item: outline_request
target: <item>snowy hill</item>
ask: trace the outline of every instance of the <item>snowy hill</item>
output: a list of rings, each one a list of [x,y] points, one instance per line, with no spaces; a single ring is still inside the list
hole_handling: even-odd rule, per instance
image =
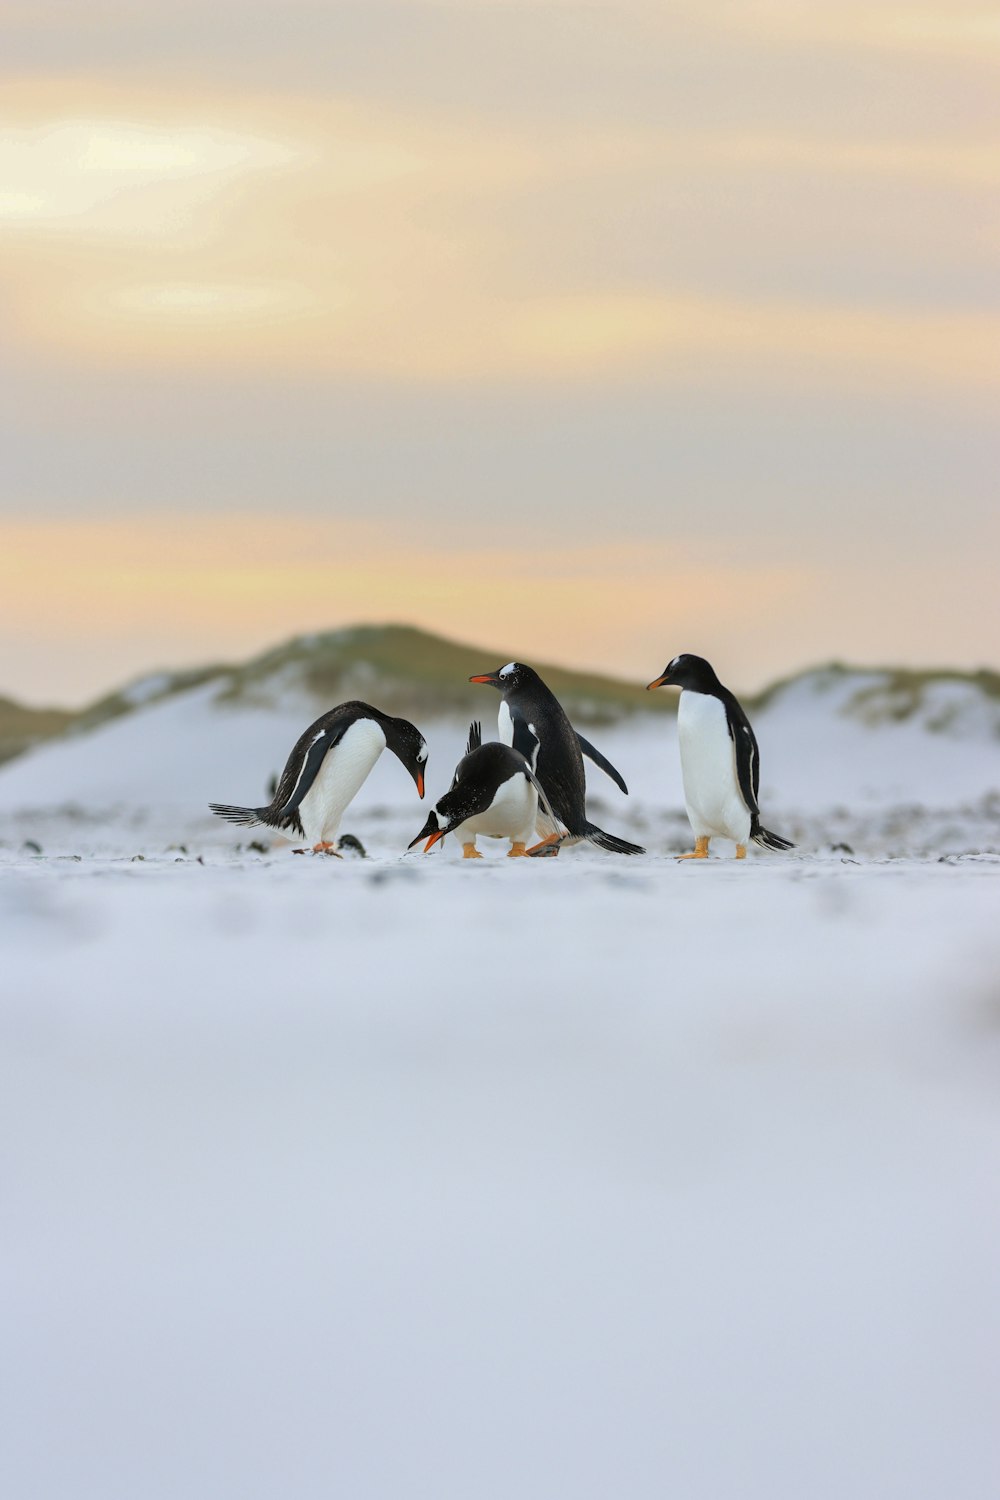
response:
[[[277,709],[291,701],[312,718],[334,704],[354,698],[375,702],[386,711],[418,720],[451,712],[463,715],[475,711],[479,695],[467,680],[473,673],[490,670],[511,659],[511,652],[454,642],[406,625],[365,625],[293,638],[240,665],[211,665],[187,671],[151,673],[97,702],[77,717],[72,732],[85,732],[111,720],[188,692],[192,688],[211,682],[215,701],[227,707]],[[607,723],[627,711],[656,714],[670,710],[666,701],[644,692],[643,685],[540,663],[537,668],[580,722]]]
[[[778,706],[808,713],[816,709],[839,718],[847,718],[870,727],[909,725],[951,738],[1000,741],[1000,674],[984,670],[974,673],[895,669],[861,669],[835,664],[796,675],[768,688],[756,701],[758,711]]]

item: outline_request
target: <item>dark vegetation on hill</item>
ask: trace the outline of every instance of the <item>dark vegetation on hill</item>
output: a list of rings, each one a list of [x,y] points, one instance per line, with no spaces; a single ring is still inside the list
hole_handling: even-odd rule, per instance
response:
[[[68,711],[46,708],[28,708],[4,697],[0,697],[0,763],[13,758],[40,741],[60,733],[74,720],[74,714]]]
[[[262,695],[270,699],[275,682],[301,683],[316,701],[331,704],[353,697],[375,701],[386,710],[415,718],[446,712],[482,714],[485,689],[468,683],[469,675],[493,669],[512,659],[512,652],[455,643],[406,625],[365,626],[296,638],[226,673],[229,681],[218,701],[247,703]],[[632,685],[597,673],[577,672],[533,660],[533,664],[575,717],[591,723],[609,722],[627,712],[665,712],[670,706],[645,692],[643,684]]]

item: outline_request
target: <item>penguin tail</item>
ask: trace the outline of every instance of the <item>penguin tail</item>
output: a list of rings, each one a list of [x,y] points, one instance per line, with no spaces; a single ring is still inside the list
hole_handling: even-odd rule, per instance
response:
[[[788,850],[796,847],[793,843],[774,833],[762,827],[756,817],[751,828],[750,837],[752,842],[764,848],[774,851]]]
[[[608,833],[592,823],[588,822],[584,825],[583,836],[587,841],[608,852],[626,855],[640,855],[646,852],[644,848]]]
[[[265,823],[264,815],[268,809],[257,809],[212,803],[208,805],[214,814],[235,824],[250,827]]]

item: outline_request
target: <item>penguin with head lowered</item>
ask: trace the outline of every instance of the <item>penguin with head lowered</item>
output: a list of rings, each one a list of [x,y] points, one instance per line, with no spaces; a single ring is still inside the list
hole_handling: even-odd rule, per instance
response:
[[[770,850],[788,850],[795,845],[761,827],[757,798],[759,790],[759,752],[757,742],[745,712],[732,692],[722,685],[710,664],[700,657],[685,653],[674,658],[656,680],[648,684],[648,691],[663,686],[679,686],[678,734],[686,808],[695,838],[695,851],[678,857],[684,859],[707,858],[710,839],[716,835],[736,842],[736,858],[744,859],[748,840]]]
[[[530,855],[556,854],[561,845],[586,840],[607,851],[632,855],[642,854],[646,850],[606,832],[587,819],[585,802],[586,782],[582,756],[586,754],[627,793],[627,787],[617,770],[591,745],[576,733],[559,701],[534,670],[522,663],[512,662],[494,672],[470,677],[471,682],[493,685],[503,694],[497,721],[501,740],[523,754],[544,789],[554,817],[539,810],[538,827],[545,837],[526,853]]]
[[[476,836],[510,839],[509,857],[525,856],[527,843],[534,833],[540,805],[549,818],[554,816],[536,775],[520,752],[499,742],[482,743],[480,723],[472,723],[465,755],[456,768],[451,787],[431,810],[423,829],[411,843],[410,848],[426,838],[425,853],[451,833],[462,845],[464,859],[483,858],[476,848]]]
[[[427,746],[417,727],[405,719],[392,717],[367,704],[353,700],[336,707],[316,720],[295,743],[269,806],[253,808],[210,803],[215,815],[244,826],[267,826],[290,837],[297,836],[311,844],[314,853],[336,854],[336,840],[342,816],[386,747],[398,757],[415,782],[419,796],[423,798]]]

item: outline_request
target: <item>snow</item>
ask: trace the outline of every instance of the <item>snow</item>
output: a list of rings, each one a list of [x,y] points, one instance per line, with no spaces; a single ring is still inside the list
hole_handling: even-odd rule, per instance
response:
[[[154,673],[143,677],[130,684],[122,690],[121,696],[124,701],[133,706],[140,706],[168,691],[174,679],[167,673]]]
[[[750,1497],[825,1500],[991,1500],[996,1491],[998,1064],[997,861],[954,865],[626,862],[597,855],[539,863],[242,858],[218,853],[204,859],[50,861],[13,858],[0,871],[0,930],[5,958],[2,1057],[5,1494],[49,1497],[398,1496]]]
[[[1000,1481],[994,1414],[1000,1371],[997,1180],[1000,1169],[1000,801],[996,742],[800,713],[780,700],[760,721],[765,824],[799,839],[796,853],[678,864],[669,853],[688,846],[672,722],[587,732],[631,782],[629,800],[592,769],[592,815],[611,831],[648,841],[644,860],[575,848],[548,862],[401,852],[450,778],[467,725],[429,725],[428,803],[420,804],[404,768],[384,754],[344,821],[370,856],[345,860],[248,850],[248,835],[208,816],[207,800],[255,801],[311,716],[217,707],[204,686],[23,758],[0,771],[0,1414],[3,1494],[35,1500],[330,1500],[609,1500],[994,1500]]]

